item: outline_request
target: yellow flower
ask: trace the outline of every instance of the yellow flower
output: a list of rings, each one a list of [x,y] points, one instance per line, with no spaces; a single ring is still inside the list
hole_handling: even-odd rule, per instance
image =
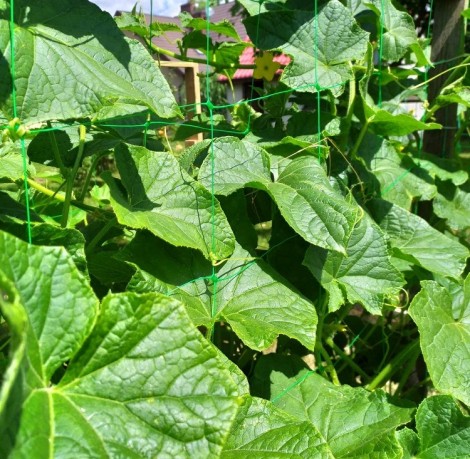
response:
[[[272,80],[276,72],[280,67],[280,63],[273,61],[273,54],[269,52],[262,52],[255,60],[254,79],[260,79],[265,78],[268,82]]]

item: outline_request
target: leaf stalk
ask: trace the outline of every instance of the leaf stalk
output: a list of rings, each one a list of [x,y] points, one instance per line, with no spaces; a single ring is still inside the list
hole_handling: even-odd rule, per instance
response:
[[[79,125],[79,144],[78,153],[75,159],[75,163],[71,172],[67,178],[67,182],[65,198],[61,221],[61,225],[63,228],[67,227],[71,200],[72,198],[73,187],[76,175],[80,166],[84,150],[86,137],[86,127],[83,125]]]

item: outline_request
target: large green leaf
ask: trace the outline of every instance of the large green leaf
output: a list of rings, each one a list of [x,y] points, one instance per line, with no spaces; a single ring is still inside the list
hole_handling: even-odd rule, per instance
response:
[[[331,0],[321,4],[318,9],[318,13],[315,17],[313,4],[308,7],[303,6],[302,11],[279,10],[275,9],[247,18],[244,22],[250,37],[255,45],[264,50],[279,50],[293,57],[293,63],[284,70],[281,79],[285,84],[297,90],[314,92],[320,88],[330,88],[336,93],[342,92],[342,85],[353,77],[350,62],[363,59],[367,49],[368,33],[361,29],[354,19],[350,11],[338,0]]]
[[[464,230],[470,227],[470,186],[466,185],[461,187],[457,187],[448,182],[444,182],[439,185],[439,192],[433,202],[433,210],[438,216],[447,220],[447,225],[454,230]]]
[[[385,136],[404,136],[419,130],[432,130],[439,129],[443,126],[437,123],[425,123],[408,114],[393,114],[385,110],[380,109],[376,110],[372,109],[374,113],[367,119],[372,131],[378,135]]]
[[[443,395],[437,395],[425,399],[418,408],[415,420],[417,432],[407,428],[402,429],[397,432],[397,437],[404,451],[403,459],[451,459],[468,457],[470,449],[470,417],[464,414],[456,402],[451,396]]]
[[[327,457],[342,458],[364,458],[368,457],[387,458],[401,458],[402,450],[395,437],[394,432],[397,427],[409,421],[413,410],[393,405],[382,390],[370,392],[362,388],[353,388],[346,385],[336,386],[317,374],[305,372],[300,378],[290,379],[278,372],[273,373],[272,379],[273,383],[272,397],[277,406],[296,418],[298,422],[307,421],[320,433],[331,455]]]
[[[39,223],[33,222],[31,225],[31,235],[32,243],[38,246],[42,245],[47,246],[63,246],[71,256],[75,264],[81,272],[87,275],[87,261],[84,248],[85,243],[85,239],[82,233],[77,230],[70,228],[63,228],[45,223]],[[4,222],[0,217],[0,229],[26,241],[28,237],[27,223],[19,224],[6,218]]]
[[[377,136],[370,135],[366,135],[359,151],[360,159],[371,173],[366,179],[374,190],[376,194],[391,202],[409,210],[414,199],[419,198],[423,200],[430,200],[436,195],[437,191],[436,186],[424,180],[413,173],[415,166],[408,157],[402,158],[396,150],[391,142]]]
[[[448,291],[433,281],[422,281],[422,289],[414,299],[408,311],[418,327],[422,352],[430,375],[435,387],[442,392],[452,395],[470,405],[470,277],[467,277],[464,289],[465,293],[463,301],[459,308],[452,307],[452,299]]]
[[[221,457],[225,459],[241,459],[245,458],[268,459],[294,459],[333,458],[321,435],[309,422],[301,421],[277,408],[267,400],[247,396],[237,415]]]
[[[414,459],[415,457],[416,451],[418,451],[419,440],[417,435],[414,431],[409,428],[405,427],[405,428],[399,430],[396,434],[398,440],[403,450],[403,454],[402,459]]]
[[[441,89],[440,94],[436,98],[434,102],[435,105],[444,106],[455,103],[463,105],[468,108],[470,105],[470,87],[464,85],[459,81],[453,82],[448,86]]]
[[[202,164],[198,178],[207,188],[213,185],[216,194],[226,195],[244,187],[251,187],[266,191],[276,203],[282,215],[292,228],[308,242],[330,249],[345,253],[345,246],[359,213],[358,208],[346,200],[341,194],[334,190],[323,168],[315,157],[303,156],[292,160],[286,159],[278,161],[276,173],[277,177],[275,182],[271,181],[269,156],[261,147],[232,137],[227,137],[214,140],[212,153]]]
[[[404,450],[404,459],[462,458],[467,457],[470,450],[470,418],[463,413],[452,397],[444,395],[440,395],[426,398],[418,408],[416,416],[416,425],[417,433],[409,428],[405,428],[397,432],[397,436]]]
[[[208,189],[214,186],[214,191],[218,194],[226,196],[245,186],[255,187],[256,185],[265,187],[271,182],[270,175],[270,161],[269,156],[264,149],[255,144],[232,137],[223,137],[213,141],[209,154],[201,166],[198,178]]]
[[[239,377],[227,369],[226,362],[192,325],[181,302],[154,293],[141,295],[128,293],[107,296],[103,301],[96,324],[84,343],[79,342],[88,330],[84,329],[74,331],[62,307],[59,315],[46,279],[38,277],[34,285],[37,300],[43,300],[51,306],[45,313],[48,319],[55,321],[56,331],[69,331],[82,346],[70,363],[65,374],[57,385],[52,384],[46,373],[48,364],[42,357],[42,343],[37,341],[30,310],[26,311],[29,319],[26,323],[21,318],[25,311],[20,301],[27,296],[29,287],[15,280],[16,288],[21,291],[17,297],[11,283],[1,274],[0,283],[2,313],[8,321],[13,335],[13,355],[0,398],[2,409],[0,432],[8,432],[10,441],[1,441],[2,457],[29,458],[81,456],[106,459],[110,457],[148,458],[155,457],[218,457],[238,407],[237,397]],[[29,360],[36,354],[37,360],[33,366],[21,358],[22,351],[17,343],[26,347]],[[37,370],[34,383],[21,377],[28,368]],[[58,358],[68,359],[59,348],[55,354]],[[95,311],[88,311],[90,319],[95,319]],[[47,256],[48,250],[42,247],[43,255]],[[64,266],[59,259],[55,264]]]
[[[347,251],[347,256],[311,246],[306,253],[304,263],[316,278],[329,293],[329,311],[332,312],[338,309],[347,302],[363,304],[366,309],[375,314],[380,314],[386,298],[392,296],[396,296],[403,283],[403,278],[397,269],[391,264],[386,242],[383,234],[380,230],[366,215],[354,229],[348,242]]]
[[[291,161],[282,169],[276,182],[269,185],[267,189],[278,206],[281,213],[292,228],[306,240],[313,244],[342,253],[346,253],[347,242],[354,226],[359,218],[360,212],[359,208],[334,189],[324,169],[318,162],[317,158],[304,156]]]
[[[226,258],[232,253],[234,246],[234,237],[224,213],[217,201],[213,202],[211,195],[200,183],[193,180],[180,166],[174,156],[166,152],[156,152],[147,150],[146,148],[122,144],[116,147],[115,152],[116,163],[127,195],[123,193],[119,184],[109,173],[104,176],[111,190],[111,203],[120,223],[135,228],[144,228],[174,245],[194,248],[200,250],[207,258],[218,259]],[[213,230],[215,236],[213,241]]]
[[[441,395],[428,398],[423,401],[418,408],[416,416],[416,427],[419,439],[419,447],[417,451],[414,451],[414,457],[421,459],[434,459],[461,458],[468,457],[470,450],[470,417],[463,414],[460,408],[450,396]]]
[[[251,348],[260,350],[268,348],[280,333],[295,338],[310,350],[314,347],[317,318],[314,305],[292,289],[282,277],[261,260],[253,258],[249,252],[237,245],[232,257],[216,270],[217,287],[215,287],[210,263],[203,259],[197,252],[186,250],[176,249],[148,235],[138,235],[121,256],[141,268],[135,275],[128,288],[139,291],[158,291],[175,296],[186,304],[189,313],[195,324],[209,327],[216,321],[227,321],[240,338]]]
[[[421,65],[428,63],[418,42],[416,31],[416,27],[412,17],[407,13],[396,9],[390,0],[364,0],[364,4],[369,7],[379,16],[381,24],[385,30],[380,39],[382,44],[381,53],[382,58],[388,61],[396,62],[400,60],[409,49],[414,51]]]
[[[53,0],[46,2],[30,2],[26,0],[16,0],[15,5],[14,37],[15,41],[15,81],[18,116],[24,123],[60,119],[101,116],[100,110],[112,107],[114,115],[118,115],[122,105],[124,114],[134,105],[134,111],[149,109],[162,117],[172,117],[180,114],[168,85],[152,58],[139,42],[124,37],[109,14],[101,11],[96,5],[85,0]],[[0,49],[6,60],[2,66],[2,77],[0,81],[0,109],[9,119],[13,118],[10,49],[10,1],[0,0]]]
[[[466,302],[470,301],[470,280],[461,278],[457,279],[448,277],[436,276],[435,277],[436,282],[442,287],[449,292],[452,300],[452,313],[454,317],[460,317],[463,309]]]
[[[455,240],[450,238],[433,228],[423,219],[398,206],[383,200],[375,199],[368,203],[374,217],[377,222],[386,234],[394,251],[394,255],[411,262],[440,275],[458,278],[466,267],[466,259],[470,254],[467,248]]]
[[[455,185],[458,186],[463,184],[469,179],[469,173],[462,169],[461,168],[457,161],[447,158],[441,158],[431,154],[420,152],[418,158],[413,158],[414,162],[422,169],[426,171],[433,179],[437,178],[442,181],[449,180]]]
[[[21,301],[27,311],[32,333],[39,346],[46,379],[50,378],[63,362],[71,358],[78,350],[86,337],[90,333],[98,307],[98,301],[85,278],[77,269],[69,254],[61,247],[40,247],[32,246],[4,232],[0,232],[0,268],[15,285],[20,295]]]

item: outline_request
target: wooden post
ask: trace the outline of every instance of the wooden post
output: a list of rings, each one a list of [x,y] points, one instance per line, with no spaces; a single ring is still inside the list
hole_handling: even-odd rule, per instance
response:
[[[198,75],[199,70],[199,66],[197,63],[187,62],[180,62],[160,61],[160,66],[174,68],[184,68],[185,74],[186,104],[195,104],[195,109],[187,112],[187,119],[189,120],[196,114],[201,113],[201,100],[200,83]],[[203,133],[198,133],[186,139],[186,146],[190,146],[203,140]]]
[[[447,61],[463,54],[464,48],[464,21],[461,15],[466,6],[467,0],[439,0],[434,2],[435,7],[432,40],[432,49],[431,58],[432,62]],[[437,131],[426,131],[424,137],[424,151],[438,156],[451,157],[454,150],[454,139],[457,128],[457,104],[453,104],[437,111],[435,115],[437,122],[443,125],[444,129]],[[428,97],[430,104],[439,95],[442,85],[450,73],[446,74],[429,82]],[[437,65],[428,73],[430,78],[457,64],[460,60],[457,59]]]

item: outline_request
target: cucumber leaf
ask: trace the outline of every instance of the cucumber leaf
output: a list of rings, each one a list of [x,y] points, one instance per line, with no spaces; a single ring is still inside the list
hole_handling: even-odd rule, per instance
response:
[[[420,344],[429,373],[436,389],[444,393],[449,394],[469,405],[470,399],[470,276],[467,276],[464,288],[464,299],[459,308],[453,307],[451,297],[448,291],[433,281],[422,281],[422,289],[415,297],[409,308],[409,313],[417,325],[420,335]]]
[[[0,268],[8,279],[13,282],[19,292],[20,300],[27,312],[32,334],[38,344],[45,378],[50,378],[63,362],[73,357],[91,330],[98,307],[98,301],[86,279],[78,270],[70,255],[61,247],[41,247],[31,246],[7,233],[0,232]]]
[[[72,295],[83,295],[82,289],[87,285],[63,249],[32,247],[0,232],[17,251],[9,254],[11,259],[8,273],[0,272],[1,310],[12,331],[11,359],[0,395],[2,442],[0,446],[2,457],[64,457],[73,452],[84,457],[151,457],[160,456],[183,457],[218,457],[237,410],[240,376],[227,369],[226,362],[193,326],[180,302],[156,293],[140,295],[135,293],[110,294],[104,298],[98,315],[93,297],[75,309]],[[60,336],[61,342],[51,349],[36,327],[40,321],[46,325],[55,324],[55,338]],[[38,267],[45,270],[46,262],[54,268],[55,291],[51,292],[51,277],[38,275]],[[51,378],[51,362],[60,362],[61,366],[71,358],[70,362]],[[31,308],[31,291],[36,303],[47,307]],[[246,394],[246,382],[241,385]],[[18,275],[26,268],[27,274]],[[88,323],[80,319],[85,315]]]
[[[393,114],[385,110],[380,109],[374,111],[374,113],[368,120],[371,130],[376,134],[382,136],[404,136],[419,130],[433,130],[443,128],[439,123],[425,123],[408,114]]]
[[[383,200],[374,199],[368,205],[375,219],[387,236],[394,251],[395,256],[418,265],[436,274],[458,278],[465,268],[467,259],[470,253],[466,247],[430,226],[425,220],[396,205]]]
[[[351,12],[338,0],[330,0],[319,5],[317,16],[313,11],[313,4],[308,9],[303,6],[302,10],[273,9],[248,18],[244,20],[247,31],[255,46],[263,50],[278,50],[293,57],[293,62],[282,72],[281,81],[286,85],[299,91],[315,92],[323,88],[328,88],[338,95],[342,92],[344,83],[353,78],[350,62],[364,59],[367,48],[368,33],[361,29],[354,19]]]
[[[142,292],[157,291],[174,296],[185,303],[189,314],[195,324],[209,327],[216,321],[227,321],[243,342],[253,349],[262,350],[270,346],[280,333],[296,339],[309,349],[314,347],[317,318],[314,305],[297,292],[273,269],[260,259],[251,256],[249,252],[237,245],[232,257],[216,269],[217,283],[215,288],[211,264],[205,260],[195,251],[176,249],[148,235],[138,235],[122,254],[121,258],[133,263],[141,268],[136,272],[127,289]],[[148,255],[155,252],[155,256]]]
[[[14,28],[16,72],[15,77],[17,115],[23,123],[87,117],[103,118],[100,112],[113,107],[114,116],[128,113],[130,104],[134,111],[150,110],[160,116],[167,118],[176,116],[180,113],[168,84],[150,55],[139,42],[125,38],[109,14],[102,11],[93,3],[83,0],[55,0],[32,3],[26,0],[15,0]],[[0,84],[0,109],[9,119],[13,119],[10,49],[10,1],[0,0],[0,49],[6,61]]]
[[[437,193],[437,189],[435,185],[426,181],[413,173],[413,169],[417,166],[407,157],[402,158],[396,150],[391,142],[377,136],[367,134],[360,148],[360,160],[366,167],[369,172],[365,180],[379,198],[381,197],[410,211],[412,202],[417,198],[424,200],[429,200],[434,198]]]
[[[277,180],[273,182],[270,175],[270,157],[261,147],[249,142],[229,137],[214,140],[211,154],[200,167],[199,179],[207,188],[212,186],[212,172],[214,172],[214,190],[216,194],[227,195],[241,188],[248,187],[266,191],[278,206],[281,213],[290,226],[307,241],[322,247],[345,253],[346,242],[359,215],[359,209],[344,198],[339,192],[335,191],[328,178],[324,169],[315,157],[303,156],[293,159],[281,159],[277,164]]]
[[[121,144],[115,148],[116,164],[121,176],[121,182],[117,181],[109,173],[102,175],[111,189],[111,203],[119,222],[132,228],[144,228],[174,245],[194,248],[199,250],[208,258],[222,259],[230,255],[234,248],[234,237],[225,215],[218,202],[214,203],[214,216],[212,212],[212,198],[210,192],[198,182],[193,180],[181,167],[175,157],[166,152],[158,152],[150,151],[143,147]],[[216,232],[212,241],[212,231]],[[124,194],[121,185],[126,189]]]
[[[436,197],[433,201],[433,209],[435,214],[441,218],[446,219],[446,222],[449,227],[454,230],[464,230],[470,227],[470,186],[466,184],[460,187],[457,187],[447,181],[440,183],[438,189],[439,191]]]
[[[347,256],[331,251],[312,246],[307,250],[303,264],[308,268],[329,294],[328,310],[334,312],[347,302],[352,303],[360,303],[370,312],[374,314],[381,314],[381,310],[387,297],[396,296],[404,281],[401,274],[391,263],[385,238],[381,230],[368,217],[364,217],[354,229],[348,242],[347,251]]]
[[[381,54],[384,60],[395,62],[399,61],[409,49],[413,51],[418,59],[419,65],[427,65],[429,63],[422,50],[418,41],[415,24],[412,17],[407,13],[396,9],[391,0],[365,0],[364,4],[370,8],[378,15],[385,30],[382,36],[382,47]]]
[[[330,457],[328,448],[318,431],[307,422],[298,420],[285,412],[277,408],[269,401],[253,397],[246,397],[240,408],[221,456],[222,459],[238,459],[252,457],[263,459],[301,459]]]
[[[308,422],[322,437],[330,453],[329,457],[340,458],[367,457],[386,457],[401,458],[402,450],[395,436],[395,431],[397,427],[406,423],[410,420],[413,408],[396,406],[388,400],[387,395],[381,390],[370,392],[362,388],[353,388],[346,385],[336,386],[317,374],[304,370],[299,377],[292,379],[278,372],[272,374],[272,399],[276,406],[296,418],[298,422]]]
[[[446,158],[440,158],[433,155],[420,152],[419,158],[413,158],[413,161],[422,169],[426,171],[433,179],[437,178],[442,181],[449,180],[455,185],[458,186],[463,184],[468,180],[469,176],[468,172],[460,168],[456,161]]]
[[[452,397],[443,395],[426,398],[419,406],[416,415],[416,427],[419,439],[419,445],[414,452],[414,458],[424,459],[443,458],[441,459],[466,457],[470,449],[470,417],[463,413]]]

